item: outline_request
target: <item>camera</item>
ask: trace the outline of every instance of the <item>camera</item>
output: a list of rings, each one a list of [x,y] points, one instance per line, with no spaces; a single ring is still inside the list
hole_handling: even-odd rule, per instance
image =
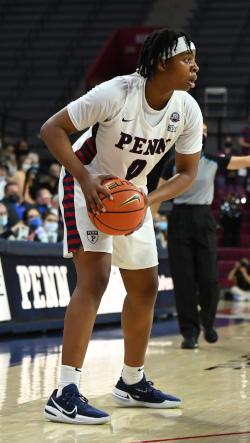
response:
[[[241,267],[243,267],[248,268],[249,264],[248,260],[245,258],[241,258],[239,262]]]

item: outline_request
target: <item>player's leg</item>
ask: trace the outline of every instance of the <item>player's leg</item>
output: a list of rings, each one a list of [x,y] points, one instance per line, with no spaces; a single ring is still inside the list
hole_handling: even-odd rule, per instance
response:
[[[93,424],[104,423],[110,420],[108,414],[89,405],[87,401],[79,392],[78,387],[80,379],[81,368],[92,332],[98,308],[103,294],[107,286],[109,278],[111,263],[111,255],[106,253],[90,252],[84,252],[82,248],[74,256],[74,260],[77,277],[77,284],[66,312],[64,326],[61,378],[59,385],[59,389],[53,392],[45,408],[45,417],[51,421],[56,421],[68,423],[87,424]]]
[[[134,367],[139,367],[144,365],[145,355],[152,326],[154,310],[154,306],[157,295],[158,287],[158,270],[157,266],[152,268],[133,270],[120,270],[121,274],[127,293],[127,295],[124,301],[122,316],[122,325],[124,336],[124,349],[125,353],[124,357],[124,361],[126,365]]]
[[[122,318],[122,323],[124,334],[124,345],[125,349],[124,364],[121,376],[113,391],[113,395],[117,403],[121,405],[128,406],[158,408],[175,408],[180,406],[181,400],[178,398],[155,389],[151,381],[147,381],[144,372],[144,360],[152,325],[155,300],[156,300],[158,285],[158,276],[157,267],[141,270],[121,270],[121,273],[127,293],[124,303]]]
[[[66,312],[64,324],[62,360],[62,364],[79,368],[81,368],[92,332],[97,312],[102,296],[106,289],[109,279],[111,264],[111,254],[96,252],[84,252],[82,248],[74,254],[74,261],[77,277],[77,283]]]
[[[152,382],[147,381],[144,372],[144,361],[153,319],[154,306],[158,289],[158,270],[157,265],[158,261],[154,230],[150,210],[142,227],[130,236],[117,239],[114,244],[113,262],[120,268],[122,277],[127,293],[124,303],[122,318],[122,324],[124,333],[125,349],[125,359],[121,377],[113,391],[114,397],[118,403],[127,406],[138,406],[160,408],[178,407],[181,403],[179,399],[164,393],[154,388]]]

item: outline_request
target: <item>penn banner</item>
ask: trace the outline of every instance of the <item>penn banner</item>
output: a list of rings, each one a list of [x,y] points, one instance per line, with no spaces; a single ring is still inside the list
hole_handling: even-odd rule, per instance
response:
[[[9,242],[4,244],[0,242],[1,257],[0,266],[0,331],[17,331],[44,330],[62,328],[66,308],[76,284],[76,274],[72,259],[63,259],[61,245],[26,244],[28,242]],[[109,283],[101,302],[97,317],[97,323],[119,322],[126,291],[118,268],[112,266]],[[167,258],[160,259],[159,270],[159,291],[156,306],[156,313],[170,312],[174,309],[173,298],[173,283],[169,273]]]

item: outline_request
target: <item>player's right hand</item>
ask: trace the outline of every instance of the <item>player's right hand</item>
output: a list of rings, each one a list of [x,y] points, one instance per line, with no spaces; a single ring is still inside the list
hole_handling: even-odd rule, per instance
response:
[[[105,207],[100,198],[101,194],[112,200],[113,198],[107,187],[101,184],[103,180],[113,178],[113,176],[109,175],[91,175],[89,174],[80,184],[83,193],[86,201],[87,211],[96,214],[98,214],[105,211]]]

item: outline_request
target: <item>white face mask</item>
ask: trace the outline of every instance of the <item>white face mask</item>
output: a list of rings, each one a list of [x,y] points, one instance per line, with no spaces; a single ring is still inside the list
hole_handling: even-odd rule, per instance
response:
[[[23,163],[22,168],[23,171],[26,172],[27,172],[31,167],[30,163]]]
[[[44,224],[44,228],[48,233],[52,233],[57,232],[58,228],[58,222],[45,222]]]
[[[2,227],[6,226],[8,221],[8,217],[7,214],[2,214],[4,215],[0,215],[0,227]]]

